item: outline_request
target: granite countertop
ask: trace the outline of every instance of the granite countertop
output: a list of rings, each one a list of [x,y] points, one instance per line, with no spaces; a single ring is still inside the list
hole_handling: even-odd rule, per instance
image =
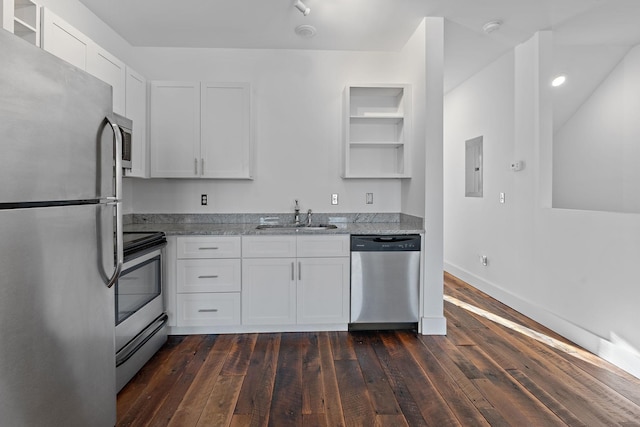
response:
[[[303,227],[297,228],[279,228],[257,229],[258,224],[288,224],[289,214],[219,214],[215,215],[181,214],[132,214],[125,217],[124,231],[144,232],[151,231],[164,231],[168,236],[175,235],[250,235],[299,234],[303,235],[336,234],[419,234],[425,232],[421,219],[402,214],[322,214],[314,214],[312,224],[333,224],[338,227],[334,229],[310,230]],[[301,215],[303,219],[307,215]]]

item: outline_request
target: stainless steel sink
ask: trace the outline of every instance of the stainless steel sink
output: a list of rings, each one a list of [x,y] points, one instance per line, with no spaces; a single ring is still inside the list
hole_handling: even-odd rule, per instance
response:
[[[333,224],[325,224],[313,225],[309,226],[304,224],[297,225],[293,224],[263,224],[257,226],[256,229],[261,230],[267,230],[271,229],[275,230],[282,229],[289,229],[312,230],[322,230],[335,229],[338,227]]]
[[[319,224],[321,225],[304,226],[301,228],[308,230],[320,230],[337,229],[337,226],[332,224]]]

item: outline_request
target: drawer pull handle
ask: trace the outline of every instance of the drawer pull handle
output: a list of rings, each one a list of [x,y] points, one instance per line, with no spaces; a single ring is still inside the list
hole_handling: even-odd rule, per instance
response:
[[[220,276],[217,275],[202,275],[197,277],[200,279],[217,278]]]
[[[217,250],[220,248],[218,247],[200,247],[199,250]]]
[[[210,312],[218,312],[218,309],[199,309],[198,312],[203,312],[201,313]]]

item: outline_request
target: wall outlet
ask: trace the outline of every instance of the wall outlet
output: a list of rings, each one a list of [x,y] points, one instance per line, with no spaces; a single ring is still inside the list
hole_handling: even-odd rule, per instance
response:
[[[338,193],[333,193],[331,196],[331,204],[334,205],[338,205]]]
[[[207,205],[208,201],[208,199],[207,194],[202,194],[201,197],[201,205],[203,206]]]
[[[515,172],[520,171],[524,168],[524,162],[520,161],[515,161],[510,164],[510,169]]]
[[[366,204],[373,204],[373,193],[366,193]]]
[[[505,202],[505,194],[506,193],[503,192],[499,193],[499,200],[501,204],[504,204]]]

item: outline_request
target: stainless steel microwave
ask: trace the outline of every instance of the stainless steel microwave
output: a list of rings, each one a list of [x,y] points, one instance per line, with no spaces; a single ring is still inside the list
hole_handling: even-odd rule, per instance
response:
[[[131,120],[125,117],[114,113],[113,115],[116,123],[120,130],[122,138],[122,167],[126,169],[131,169],[132,165],[132,129],[133,125]]]

